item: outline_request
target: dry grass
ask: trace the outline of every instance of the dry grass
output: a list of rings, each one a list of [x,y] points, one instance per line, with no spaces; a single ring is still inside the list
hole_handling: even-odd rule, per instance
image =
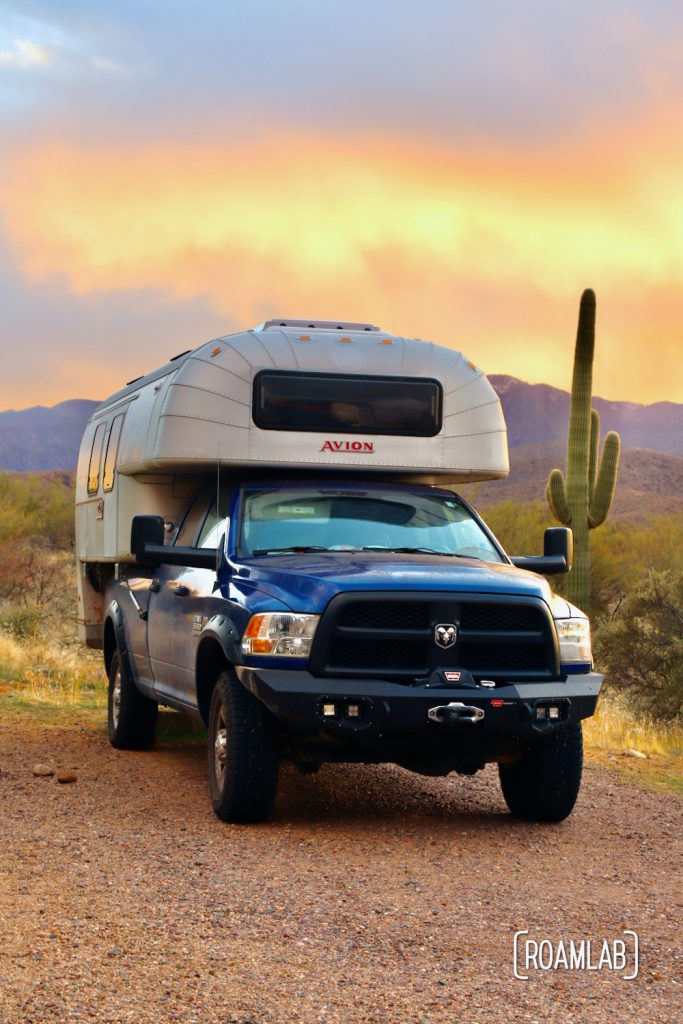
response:
[[[92,705],[94,699],[106,697],[106,687],[101,656],[98,652],[91,652],[70,640],[41,638],[19,639],[6,632],[0,632],[0,692],[17,698],[24,704],[46,705],[59,708]]]
[[[608,695],[601,698],[595,715],[584,723],[584,734],[587,747],[605,750],[617,750],[634,749],[646,754],[654,754],[666,756],[676,756],[683,753],[683,725],[679,722],[660,722],[648,715],[640,714],[636,716],[627,706],[624,700],[617,695]]]

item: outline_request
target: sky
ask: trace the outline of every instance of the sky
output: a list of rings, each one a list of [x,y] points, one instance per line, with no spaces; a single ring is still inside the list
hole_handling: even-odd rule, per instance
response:
[[[0,409],[52,404],[68,398],[101,398],[179,352],[276,316],[370,321],[393,333],[424,338],[458,349],[484,370],[569,388],[579,295],[592,286],[598,299],[594,394],[640,403],[683,399],[683,4],[663,0],[252,0],[183,4],[168,0],[0,2]]]

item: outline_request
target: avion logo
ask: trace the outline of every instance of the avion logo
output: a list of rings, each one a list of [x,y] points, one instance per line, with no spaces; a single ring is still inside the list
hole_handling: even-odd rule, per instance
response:
[[[324,452],[357,453],[374,453],[375,449],[374,442],[362,441],[356,441],[326,440],[319,451]]]

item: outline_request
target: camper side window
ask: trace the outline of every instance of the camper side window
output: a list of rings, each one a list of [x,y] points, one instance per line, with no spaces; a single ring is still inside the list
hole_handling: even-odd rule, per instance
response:
[[[124,414],[119,414],[114,418],[110,432],[107,444],[104,466],[103,481],[103,490],[106,492],[113,490],[115,475],[115,471],[119,441],[123,424]]]
[[[99,483],[100,467],[106,424],[100,423],[95,432],[89,465],[87,490],[90,495],[97,494]]]

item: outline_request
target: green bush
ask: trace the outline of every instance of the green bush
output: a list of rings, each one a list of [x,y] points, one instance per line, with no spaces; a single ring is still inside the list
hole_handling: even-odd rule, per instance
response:
[[[71,474],[14,474],[0,471],[0,543],[19,540],[34,540],[45,546],[62,549],[74,546],[74,486]]]
[[[683,715],[683,568],[650,571],[610,616],[599,623],[594,635],[595,660],[606,673],[609,685],[625,690],[636,705],[667,719],[673,719]]]
[[[42,615],[41,609],[29,606],[7,606],[0,610],[0,628],[19,640],[35,638],[40,630]]]

